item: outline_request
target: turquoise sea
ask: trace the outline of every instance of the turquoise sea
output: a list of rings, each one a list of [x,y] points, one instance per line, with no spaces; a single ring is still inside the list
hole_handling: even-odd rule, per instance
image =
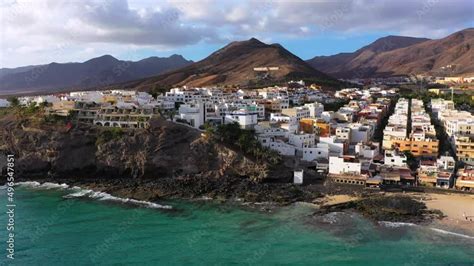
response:
[[[171,209],[155,204],[121,200],[105,194],[53,185],[33,184],[16,186],[15,201],[15,260],[6,260],[6,229],[7,217],[6,210],[7,196],[4,188],[0,191],[1,263],[10,265],[242,265],[467,265],[474,265],[474,238],[466,235],[457,235],[427,227],[394,223],[372,223],[352,213],[332,213],[325,216],[311,216],[311,205],[299,204],[270,211],[262,211],[262,206],[246,207],[240,204],[218,203],[210,201],[191,202],[177,201],[163,202],[162,205],[170,205]]]

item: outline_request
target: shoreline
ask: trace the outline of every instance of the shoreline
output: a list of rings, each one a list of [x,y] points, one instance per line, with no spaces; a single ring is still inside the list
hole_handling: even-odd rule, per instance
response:
[[[428,193],[422,201],[426,204],[427,208],[439,210],[445,215],[442,219],[434,222],[434,224],[449,228],[459,228],[473,236],[474,236],[474,195],[448,194],[440,194]]]
[[[474,221],[462,220],[463,216],[458,214],[462,211],[474,209],[474,205],[469,205],[469,203],[474,202],[474,195],[445,194],[425,193],[378,193],[382,197],[396,197],[405,196],[425,204],[427,210],[432,210],[441,211],[444,217],[440,219],[433,219],[429,221],[417,219],[410,221],[396,221],[375,220],[365,216],[370,221],[379,225],[411,226],[415,225],[420,226],[425,226],[439,233],[455,235],[467,238],[474,239]],[[237,203],[240,207],[263,212],[273,212],[273,210],[286,206],[271,201],[263,202],[254,202],[246,201],[241,198],[227,198],[229,199],[200,197],[192,198],[169,198],[162,201],[137,199],[112,192],[111,193],[94,189],[82,183],[83,187],[76,184],[56,183],[48,181],[21,181],[15,185],[23,185],[47,189],[68,189],[72,192],[64,196],[67,198],[89,198],[104,201],[118,202],[124,204],[129,204],[132,206],[155,209],[159,209],[163,211],[173,210],[173,206],[166,205],[163,201],[177,199],[202,202],[211,201],[221,203]],[[325,195],[312,201],[297,201],[285,205],[288,206],[298,203],[310,204],[315,210],[312,215],[322,215],[326,213],[320,210],[331,210],[325,214],[332,212],[332,207],[348,205],[349,206],[355,202],[363,199],[367,196],[350,195],[346,194],[337,194],[333,195]],[[350,208],[343,208],[339,211],[350,212],[354,211],[364,216],[363,212],[352,207]],[[452,204],[457,205],[457,209],[452,209]],[[460,198],[463,202],[459,203]]]

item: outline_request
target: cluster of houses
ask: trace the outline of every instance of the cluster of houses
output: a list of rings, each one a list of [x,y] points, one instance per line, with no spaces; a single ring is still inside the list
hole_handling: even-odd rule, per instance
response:
[[[18,102],[22,105],[49,103],[45,111],[47,115],[72,116],[79,121],[94,124],[100,126],[126,128],[147,128],[151,117],[158,114],[164,110],[173,110],[175,106],[173,102],[168,102],[162,99],[156,99],[146,92],[141,92],[121,90],[112,90],[108,91],[87,91],[64,93],[53,95],[25,97],[20,97]]]
[[[457,177],[455,184],[456,188],[463,189],[469,188],[474,190],[474,176],[470,173],[474,171],[474,116],[469,112],[456,110],[453,101],[443,99],[439,98],[440,99],[431,99],[431,103],[430,103],[433,114],[445,131],[452,149],[456,156],[457,160],[463,163],[465,167],[458,170]]]
[[[271,113],[269,120],[260,122],[254,127],[261,144],[287,156],[292,156],[302,163],[314,165],[316,170],[325,173],[335,182],[354,184],[367,185],[369,179],[377,173],[384,172],[388,174],[390,170],[383,167],[371,169],[375,162],[383,162],[384,157],[379,143],[374,141],[375,132],[382,130],[382,122],[388,114],[392,102],[392,98],[396,96],[396,91],[377,88],[373,88],[365,90],[347,89],[336,92],[334,96],[349,102],[335,111],[325,110],[323,103],[313,102]]]
[[[316,171],[326,174],[333,182],[377,187],[387,184],[401,184],[406,185],[423,184],[442,187],[474,188],[474,116],[468,112],[455,110],[453,101],[432,98],[430,106],[434,117],[444,127],[457,159],[468,166],[459,170],[455,180],[456,160],[450,156],[438,156],[439,144],[435,128],[421,100],[398,98],[398,89],[383,89],[376,87],[362,90],[353,88],[342,89],[334,93],[322,92],[319,88],[295,81],[291,86],[283,87],[276,86],[255,90],[244,90],[217,88],[174,88],[164,94],[155,97],[145,92],[121,90],[72,92],[43,96],[21,97],[18,102],[23,105],[48,103],[46,111],[50,115],[72,116],[79,121],[106,127],[133,128],[148,128],[151,117],[159,115],[201,130],[205,124],[216,125],[231,123],[238,123],[242,129],[254,129],[260,143],[282,155],[291,157],[299,164],[313,167]],[[407,154],[417,158],[419,163],[415,172],[410,169]],[[303,172],[298,172],[297,182],[303,182]],[[328,106],[342,106],[338,108],[327,109]]]
[[[206,123],[213,125],[232,123],[238,123],[242,129],[252,129],[260,122],[271,119],[276,120],[286,120],[290,117],[284,114],[291,112],[298,112],[294,115],[303,118],[310,109],[304,107],[290,108],[290,107],[304,104],[306,102],[322,102],[331,103],[338,100],[333,97],[315,88],[301,86],[296,88],[274,86],[272,87],[249,91],[239,90],[225,90],[217,88],[173,88],[163,96],[164,100],[178,103],[179,106],[175,118],[176,121],[186,123],[196,128],[201,128]]]
[[[407,152],[418,159],[417,171],[418,183],[426,185],[449,188],[454,177],[455,165],[455,159],[450,156],[440,156],[438,159],[439,141],[437,138],[435,128],[431,121],[430,115],[426,112],[425,107],[422,101],[418,99],[409,100],[404,98],[400,98],[397,103],[393,114],[389,119],[388,123],[383,133],[383,142],[382,146],[385,151],[385,164],[392,164],[398,169],[402,168],[405,172],[408,167],[407,162]]]

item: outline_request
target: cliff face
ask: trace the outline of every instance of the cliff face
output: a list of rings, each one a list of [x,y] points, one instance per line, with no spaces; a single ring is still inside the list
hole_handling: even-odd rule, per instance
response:
[[[1,128],[0,137],[0,152],[5,153],[11,152],[15,154],[17,176],[24,179],[39,178],[150,178],[164,178],[195,177],[218,178],[225,176],[236,177],[245,177],[255,180],[260,180],[268,177],[271,172],[268,165],[255,163],[252,159],[224,145],[210,141],[198,131],[187,127],[159,119],[151,121],[151,126],[149,130],[124,131],[118,136],[108,136],[103,132],[111,129],[100,128],[86,125],[78,125],[69,130],[62,124],[44,124],[35,126],[13,121],[7,122],[3,119],[0,123]]]

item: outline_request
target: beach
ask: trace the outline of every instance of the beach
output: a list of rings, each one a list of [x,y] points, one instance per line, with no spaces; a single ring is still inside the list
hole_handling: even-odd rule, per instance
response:
[[[470,236],[474,236],[474,194],[468,194],[446,193],[444,194],[434,193],[383,193],[389,196],[389,195],[396,196],[408,196],[419,201],[424,203],[429,210],[437,210],[443,213],[443,218],[433,220],[432,225],[438,228],[453,230],[466,234]],[[342,204],[361,199],[361,197],[352,195],[342,194],[337,195],[327,195],[312,202],[321,207],[325,207]]]
[[[439,210],[446,216],[442,219],[434,223],[448,227],[452,227],[461,229],[472,236],[474,236],[474,195],[464,194],[453,194],[455,193],[441,194],[428,193],[424,194],[418,194],[429,209]]]

